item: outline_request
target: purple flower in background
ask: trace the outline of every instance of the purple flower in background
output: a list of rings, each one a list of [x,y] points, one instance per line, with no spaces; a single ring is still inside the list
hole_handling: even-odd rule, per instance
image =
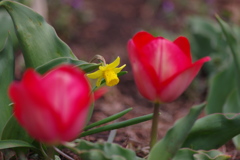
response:
[[[71,6],[76,9],[80,8],[82,3],[82,0],[62,0],[63,2]]]

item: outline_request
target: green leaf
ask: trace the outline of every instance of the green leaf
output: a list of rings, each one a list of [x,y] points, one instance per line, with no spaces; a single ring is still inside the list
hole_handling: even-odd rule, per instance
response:
[[[89,150],[91,151],[86,151],[81,153],[80,156],[81,158],[89,160],[127,160],[124,158],[122,157],[124,156],[114,155],[110,157],[105,156],[105,154],[100,150]]]
[[[3,48],[5,44],[7,37],[9,37],[9,31],[10,33],[11,39],[13,43],[14,46],[18,45],[17,44],[17,39],[14,29],[13,23],[10,16],[9,15],[5,9],[1,8],[0,9],[0,21],[1,23],[0,36],[1,34],[0,39],[0,48]]]
[[[77,154],[79,154],[82,159],[93,160],[137,160],[136,153],[131,150],[126,149],[116,144],[112,143],[93,143],[83,140],[78,140],[78,143],[74,150]]]
[[[240,150],[240,135],[236,135],[238,136],[235,136],[232,140],[237,150]]]
[[[29,8],[19,3],[11,1],[0,1],[0,7],[4,7],[10,15],[13,21],[20,47],[21,47],[24,57],[26,66],[35,68],[44,64],[53,59],[61,57],[67,57],[77,59],[74,55],[71,50],[64,42],[60,40],[55,31],[49,24],[47,24],[43,17],[38,14]]]
[[[239,134],[240,134],[240,126],[239,128],[240,120],[240,115],[238,114],[212,114],[198,120],[197,120],[187,138],[183,144],[182,147],[193,148],[191,149],[197,150],[202,149],[204,150],[217,149],[235,136]]]
[[[217,44],[215,44],[218,36],[219,27],[212,21],[210,19],[197,17],[190,17],[188,20],[188,24],[189,32],[190,32],[195,43],[190,43],[195,47],[193,47],[194,51],[193,53],[196,54],[197,58],[202,58],[209,55],[216,50]],[[204,49],[204,53],[202,50],[200,47],[203,47]],[[196,46],[193,45],[198,45]]]
[[[33,142],[33,140],[28,134],[19,124],[14,116],[12,115],[9,120],[6,124],[4,128],[2,133],[1,140],[6,140],[10,139],[26,141],[26,142],[31,143]]]
[[[213,74],[211,73],[216,73],[217,71],[221,71],[229,66],[232,62],[232,58],[228,49],[228,47],[225,41],[222,37],[223,36],[221,30],[220,26],[214,21],[208,18],[203,18],[195,16],[196,17],[190,17],[188,21],[188,27],[190,34],[191,49],[194,56],[198,59],[206,56],[210,56],[211,57],[211,61],[210,61],[203,66],[203,69],[208,73]],[[204,47],[204,52],[203,50]]]
[[[88,112],[88,116],[86,121],[85,124],[87,125],[89,122],[91,120],[94,109],[94,104],[95,106],[94,101],[89,108]]]
[[[119,76],[117,77],[124,75],[128,73],[127,71],[122,71],[117,74]]]
[[[12,113],[12,108],[9,106],[10,100],[8,96],[8,88],[11,82],[13,81],[14,77],[14,55],[11,40],[10,42],[10,37],[7,37],[5,40],[4,48],[0,48],[0,87],[0,118],[1,116],[0,125],[0,138],[2,133],[3,128],[10,117]]]
[[[194,160],[194,159],[193,155],[198,152],[188,148],[184,148],[179,150],[178,151],[172,160]]]
[[[231,66],[227,68],[227,69],[216,74],[211,78],[209,86],[210,86],[208,93],[206,110],[207,114],[218,113],[222,113],[223,111],[223,107],[228,96],[231,92],[233,89],[235,85],[235,74],[232,64]]]
[[[115,120],[123,116],[128,113],[128,112],[132,110],[132,108],[129,108],[125,110],[114,115],[108,117],[104,119],[97,122],[91,124],[85,127],[84,130],[88,130],[94,127],[107,123]]]
[[[231,45],[235,45],[237,42],[237,38],[236,38],[234,33],[233,35],[234,31],[233,33],[233,28],[231,27],[225,22],[217,15],[215,15],[217,21],[220,27],[221,31],[222,32],[224,37],[225,37],[225,41],[226,39],[228,46],[229,44],[229,46],[232,51],[231,46]]]
[[[100,64],[93,63],[89,63],[81,60],[76,60],[71,58],[65,57],[59,57],[61,58],[57,58],[50,61],[36,68],[37,72],[41,73],[39,74],[43,74],[45,73],[49,70],[61,64],[72,64],[76,66],[77,66],[83,70],[87,73],[94,70],[98,68]]]
[[[223,109],[223,113],[240,113],[240,103],[238,93],[236,88],[234,88],[230,94],[228,96],[224,104]]]
[[[149,114],[147,115],[146,115],[138,117],[128,120],[116,123],[115,123],[108,125],[97,128],[83,132],[80,136],[81,137],[83,137],[89,135],[95,134],[100,132],[107,131],[115,129],[117,129],[125,127],[136,124],[147,121],[151,119],[152,119],[153,115],[154,114]]]
[[[225,155],[219,151],[215,150],[211,150],[213,151],[203,152],[205,151],[199,151],[199,153],[193,155],[195,160],[227,160],[231,158],[231,156],[227,155]]]
[[[88,73],[96,69],[100,66],[100,64],[92,63],[89,63],[85,64],[77,65],[78,67],[84,71],[86,72],[84,73]]]
[[[194,156],[195,160],[227,160],[231,158],[231,157],[226,155],[222,155],[215,157],[212,158],[207,155],[203,154],[195,154]]]
[[[221,152],[217,150],[206,151],[200,150],[198,151],[192,150],[188,148],[183,148],[185,149],[180,149],[177,153],[175,157],[174,156],[173,160],[227,160],[231,158],[231,156],[227,155],[225,155]]]
[[[240,95],[240,64],[239,53],[237,51],[240,49],[234,46],[238,45],[237,39],[236,39],[234,35],[230,30],[228,25],[218,16],[216,16],[218,22],[226,39],[226,41],[231,51],[233,59],[234,65],[234,67],[236,79],[238,83],[236,83],[236,87],[238,92],[239,97]]]
[[[220,17],[216,16],[217,20],[228,45],[230,49],[233,59],[234,69],[231,68],[231,72],[235,71],[233,76],[228,77],[230,78],[225,77],[228,79],[232,78],[233,79],[236,81],[230,80],[233,82],[225,82],[226,86],[230,89],[231,87],[235,88],[231,90],[231,93],[230,93],[224,97],[219,97],[214,101],[217,101],[217,99],[221,101],[226,101],[223,107],[223,112],[226,113],[239,113],[240,111],[240,104],[239,100],[240,94],[240,62],[239,55],[238,53],[239,49],[238,45],[240,41],[236,37],[240,36],[239,35],[239,27],[237,32],[233,33],[234,32],[233,27],[231,29]],[[237,148],[240,148],[240,141],[239,143],[240,136],[236,136],[233,140],[234,143]],[[216,107],[210,104],[209,103],[209,107],[211,105],[212,108]],[[220,87],[221,89],[224,87]]]
[[[234,88],[230,95],[228,96],[223,108],[223,112],[226,113],[240,113],[240,102],[237,90],[238,89]],[[233,137],[233,142],[237,149],[239,150],[240,148],[240,135]]]
[[[36,149],[35,147],[27,142],[19,140],[1,140],[0,143],[0,150],[3,149],[13,148],[20,147],[25,147],[29,148]]]
[[[159,157],[161,157],[161,160],[168,160],[174,157],[174,156],[182,145],[187,136],[195,121],[205,106],[205,104],[200,104],[202,105],[195,106],[191,109],[188,115],[181,119],[177,121],[175,125],[168,131],[164,138],[157,143],[155,144],[150,153],[149,156],[148,160],[159,160]]]

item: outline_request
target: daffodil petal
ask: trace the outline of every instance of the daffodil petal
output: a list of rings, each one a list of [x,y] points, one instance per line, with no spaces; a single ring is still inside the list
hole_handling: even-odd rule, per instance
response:
[[[97,79],[96,86],[99,87],[101,85],[102,79],[104,77],[101,77]]]
[[[101,70],[99,70],[97,71],[86,75],[88,76],[88,77],[92,79],[96,79],[100,77],[102,77],[103,73]]]
[[[124,65],[118,68],[115,68],[113,69],[116,74],[120,72],[126,65],[125,63]]]
[[[117,67],[120,63],[120,57],[118,57],[115,59],[116,60],[111,63],[107,65],[108,70],[109,69],[113,69]]]
[[[99,70],[104,71],[105,71],[108,65],[106,66],[99,66]]]

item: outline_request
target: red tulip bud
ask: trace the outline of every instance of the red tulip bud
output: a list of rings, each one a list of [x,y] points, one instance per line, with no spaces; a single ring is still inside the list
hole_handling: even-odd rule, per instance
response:
[[[144,97],[151,101],[163,103],[172,101],[179,97],[186,89],[188,87],[199,71],[204,63],[210,60],[210,57],[205,57],[193,63],[192,60],[190,50],[190,45],[188,39],[184,37],[180,37],[172,42],[162,37],[154,37],[150,34],[146,32],[138,32],[128,43],[128,51],[130,60],[132,67],[134,78],[139,91]]]
[[[9,93],[14,105],[14,115],[18,121],[28,132],[32,136],[38,140],[50,144],[58,144],[72,140],[78,136],[84,127],[88,112],[89,106],[93,99],[93,94],[91,93],[91,89],[87,79],[82,71],[70,65],[63,65],[52,70],[43,76],[40,75],[31,69],[28,69],[20,82],[13,82],[10,86]]]

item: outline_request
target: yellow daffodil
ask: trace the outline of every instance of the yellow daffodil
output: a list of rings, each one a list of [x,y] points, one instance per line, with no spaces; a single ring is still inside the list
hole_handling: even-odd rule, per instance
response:
[[[103,65],[104,66],[99,66],[99,70],[96,71],[92,73],[86,75],[90,78],[93,79],[97,79],[97,81],[96,86],[99,87],[103,78],[105,79],[107,87],[108,86],[113,86],[119,83],[119,79],[117,75],[126,65],[124,65],[118,68],[117,67],[120,63],[120,59],[118,56],[115,61],[109,64]]]

